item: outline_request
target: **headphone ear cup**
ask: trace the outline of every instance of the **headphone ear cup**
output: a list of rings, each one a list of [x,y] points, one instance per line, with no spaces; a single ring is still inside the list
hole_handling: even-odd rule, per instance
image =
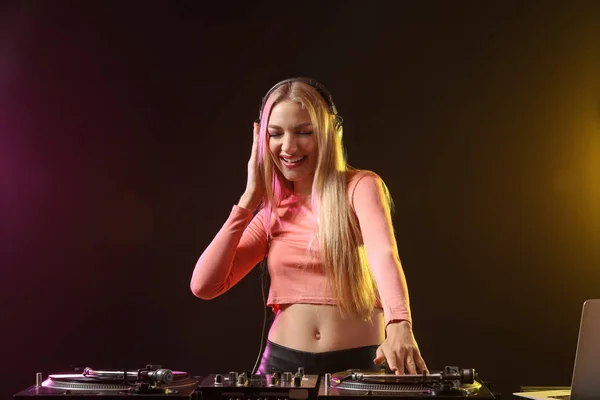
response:
[[[336,114],[335,126],[337,133],[338,137],[340,137],[341,138],[343,134],[343,119],[341,116],[337,115]]]

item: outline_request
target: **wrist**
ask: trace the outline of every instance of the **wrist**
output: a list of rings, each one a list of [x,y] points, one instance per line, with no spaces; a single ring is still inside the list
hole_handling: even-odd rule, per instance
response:
[[[237,205],[248,210],[253,212],[258,206],[260,203],[260,199],[256,199],[253,195],[248,193],[244,193],[240,198],[240,199]]]
[[[411,325],[410,321],[402,319],[393,319],[395,320],[390,320],[386,325],[385,329],[387,333],[387,331],[389,326],[398,327],[404,327],[410,329],[412,329],[412,325]]]

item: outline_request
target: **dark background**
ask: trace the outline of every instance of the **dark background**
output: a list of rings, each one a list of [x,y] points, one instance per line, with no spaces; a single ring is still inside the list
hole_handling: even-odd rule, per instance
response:
[[[197,258],[223,223],[244,189],[252,128],[262,96],[276,81],[296,75],[313,76],[329,88],[344,119],[345,143],[351,165],[376,171],[386,181],[396,204],[394,219],[400,254],[410,288],[415,334],[430,370],[452,365],[475,369],[506,397],[523,385],[569,385],[582,302],[600,295],[600,18],[598,2],[504,1],[357,2],[159,2],[24,1],[4,3],[0,10],[0,236],[3,399],[33,384],[35,373],[51,374],[74,365],[138,368],[150,362],[199,375],[252,368],[259,350],[263,309],[257,270],[222,297],[208,302],[193,297],[188,284]]]

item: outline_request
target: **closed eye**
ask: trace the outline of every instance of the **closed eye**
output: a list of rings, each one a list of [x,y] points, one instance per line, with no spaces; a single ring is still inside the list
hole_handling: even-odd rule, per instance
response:
[[[283,135],[283,133],[277,132],[270,132],[268,133],[269,137],[278,137]],[[313,131],[309,131],[307,132],[298,132],[295,134],[302,135],[309,135],[313,134]]]

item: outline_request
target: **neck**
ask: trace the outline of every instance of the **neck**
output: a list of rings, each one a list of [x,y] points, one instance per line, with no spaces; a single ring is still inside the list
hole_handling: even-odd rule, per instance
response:
[[[292,191],[295,195],[302,196],[309,195],[312,193],[312,179],[310,180],[293,182],[292,185]]]

